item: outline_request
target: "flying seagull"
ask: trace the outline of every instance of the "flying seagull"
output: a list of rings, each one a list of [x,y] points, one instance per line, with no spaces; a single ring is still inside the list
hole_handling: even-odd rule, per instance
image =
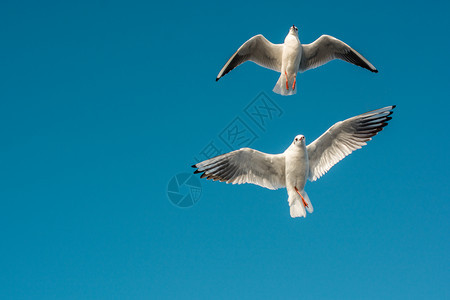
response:
[[[281,73],[280,77],[273,90],[276,93],[283,95],[292,95],[296,93],[296,81],[297,73],[306,71],[320,66],[334,59],[340,59],[361,67],[365,68],[375,73],[379,72],[371,63],[360,54],[348,45],[341,41],[329,35],[323,35],[311,44],[302,45],[298,36],[298,29],[294,24],[285,39],[283,44],[273,44],[260,34],[251,38],[240,47],[227,62],[217,76],[216,81],[241,64],[247,61],[251,61],[261,66]]]
[[[304,188],[307,180],[315,181],[325,174],[333,166],[355,150],[360,148],[387,125],[395,105],[382,108],[353,117],[335,124],[313,142],[306,146],[304,135],[297,135],[289,147],[281,154],[268,154],[249,148],[244,148],[221,155],[198,163],[191,167],[198,169],[193,173],[202,173],[200,177],[233,184],[252,183],[270,189],[287,188],[291,217],[306,217],[306,209],[309,213],[313,213],[313,206]]]

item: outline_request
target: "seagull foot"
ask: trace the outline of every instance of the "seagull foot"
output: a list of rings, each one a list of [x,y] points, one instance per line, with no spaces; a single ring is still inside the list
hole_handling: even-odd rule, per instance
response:
[[[286,90],[289,90],[288,77],[287,73],[285,70],[286,82]]]
[[[294,80],[292,89],[295,90],[296,82],[296,76],[294,76]]]
[[[297,192],[299,194],[302,200],[305,207],[310,207],[308,205],[301,194],[295,186],[296,193]]]

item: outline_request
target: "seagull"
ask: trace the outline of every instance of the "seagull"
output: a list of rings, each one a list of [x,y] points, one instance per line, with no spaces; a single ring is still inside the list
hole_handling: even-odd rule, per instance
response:
[[[287,188],[290,217],[306,217],[306,209],[309,213],[313,213],[313,206],[304,188],[307,180],[315,181],[328,172],[330,168],[357,149],[361,148],[386,126],[388,121],[392,119],[391,115],[396,105],[392,105],[368,112],[348,119],[335,124],[308,146],[303,135],[297,135],[289,147],[282,154],[268,154],[249,148],[244,148],[214,157],[191,166],[195,169],[194,174],[202,173],[200,177],[235,184],[250,183],[270,189]]]
[[[323,35],[311,44],[302,45],[298,36],[298,29],[294,24],[285,39],[283,44],[273,44],[260,34],[251,38],[242,45],[227,62],[216,77],[216,81],[241,64],[247,61],[251,61],[261,66],[275,71],[281,74],[273,90],[275,93],[283,95],[292,95],[296,93],[296,78],[298,72],[302,72],[319,67],[334,59],[340,59],[364,68],[376,74],[378,71],[371,63],[360,54],[348,45],[341,41],[329,35]]]

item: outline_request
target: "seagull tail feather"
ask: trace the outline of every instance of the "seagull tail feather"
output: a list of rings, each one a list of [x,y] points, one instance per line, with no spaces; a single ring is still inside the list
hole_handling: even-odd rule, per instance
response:
[[[290,214],[292,218],[301,217],[306,217],[306,210],[310,213],[314,212],[313,211],[313,207],[309,198],[306,192],[304,190],[300,192],[302,196],[296,193],[290,193],[288,201],[290,206]]]
[[[306,217],[306,214],[305,209],[302,204],[301,201],[297,200],[294,200],[292,205],[290,207],[290,214],[292,218],[301,217]]]
[[[287,96],[296,94],[297,90],[296,86],[294,90],[292,89],[294,78],[294,76],[289,76],[288,81],[288,83],[289,89],[286,89],[286,75],[282,72],[274,88],[273,87],[273,92],[274,92],[281,95]]]

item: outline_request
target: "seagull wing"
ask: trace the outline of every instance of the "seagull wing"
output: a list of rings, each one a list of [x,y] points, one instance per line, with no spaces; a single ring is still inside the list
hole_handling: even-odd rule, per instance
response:
[[[263,35],[256,35],[244,43],[227,62],[217,76],[216,81],[217,81],[226,74],[241,64],[247,61],[251,61],[261,66],[280,72],[282,63],[283,44],[273,44],[266,39]]]
[[[393,113],[394,105],[372,111],[353,117],[335,124],[317,139],[307,146],[309,161],[309,180],[315,181],[327,172],[333,166],[355,150],[360,148],[387,125],[389,120],[393,118],[389,117]]]
[[[334,59],[340,59],[369,70],[376,73],[379,72],[371,63],[355,50],[343,42],[329,35],[323,35],[311,44],[302,45],[303,51],[300,66],[300,71],[304,72],[304,71],[318,67]]]
[[[203,173],[200,177],[215,180],[223,182],[236,184],[249,183],[255,184],[270,189],[277,189],[285,186],[285,159],[284,154],[279,154],[275,155],[263,153],[253,149],[247,148],[234,151],[203,161],[192,166],[198,169],[193,173]]]

